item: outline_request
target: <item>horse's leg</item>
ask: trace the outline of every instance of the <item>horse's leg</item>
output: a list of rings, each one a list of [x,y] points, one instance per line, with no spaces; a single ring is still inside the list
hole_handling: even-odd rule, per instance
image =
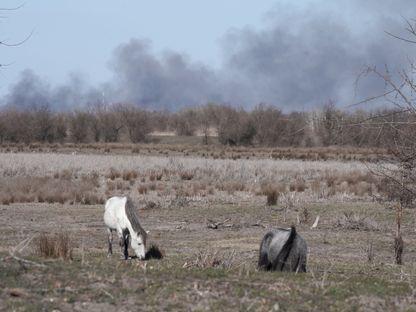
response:
[[[129,233],[127,229],[123,230],[119,229],[117,230],[119,237],[119,243],[121,250],[121,257],[125,259],[126,260],[128,259],[128,255],[129,237]]]
[[[124,246],[125,242],[124,239],[123,230],[121,228],[117,228],[117,232],[119,240],[119,244],[121,252],[121,257],[122,259],[125,258],[124,255]]]
[[[112,250],[113,234],[113,230],[109,228],[107,229],[108,235],[108,252],[107,256],[110,257],[112,254]]]
[[[128,252],[129,242],[130,236],[128,232],[127,233],[123,233],[124,247],[123,245],[124,249],[123,252],[125,260],[129,259],[128,258]]]

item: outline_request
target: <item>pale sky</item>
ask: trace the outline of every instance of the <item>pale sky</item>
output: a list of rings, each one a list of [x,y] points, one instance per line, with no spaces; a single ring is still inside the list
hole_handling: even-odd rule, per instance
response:
[[[416,45],[410,45],[392,38],[385,31],[407,36],[405,18],[416,18],[415,0],[217,0],[123,0],[119,1],[99,0],[26,0],[24,6],[14,11],[1,11],[0,41],[8,43],[18,42],[34,32],[27,42],[17,47],[0,46],[0,64],[12,64],[0,70],[0,102],[23,106],[46,103],[58,109],[104,100],[108,102],[123,101],[150,108],[178,109],[185,106],[203,104],[211,101],[251,107],[259,103],[269,103],[288,110],[315,107],[331,100],[342,106],[382,93],[385,85],[376,79],[364,79],[356,86],[357,78],[366,66],[388,67],[393,72],[406,67],[416,53]],[[20,0],[2,0],[1,8],[11,8],[22,4]]]
[[[168,49],[188,54],[193,60],[200,61],[211,66],[218,66],[221,58],[218,42],[229,29],[261,24],[265,13],[273,6],[274,0],[251,1],[247,0],[214,0],[206,1],[184,0],[124,0],[120,1],[100,0],[21,0],[3,0],[1,6],[6,8],[16,6],[24,1],[25,5],[17,11],[3,12],[7,18],[1,20],[1,38],[14,42],[21,40],[34,30],[33,36],[23,45],[16,48],[1,48],[1,62],[14,64],[3,69],[0,79],[0,93],[4,93],[8,85],[17,79],[18,74],[24,69],[30,68],[51,83],[61,83],[67,76],[69,72],[82,72],[93,82],[100,82],[109,77],[107,65],[113,50],[120,44],[127,42],[131,37],[151,40],[155,49],[161,51]]]

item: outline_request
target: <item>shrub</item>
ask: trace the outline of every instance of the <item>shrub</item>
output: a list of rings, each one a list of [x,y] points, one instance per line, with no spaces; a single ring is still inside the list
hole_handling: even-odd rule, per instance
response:
[[[140,185],[138,188],[139,195],[140,194],[147,194],[148,189],[146,185]]]
[[[131,181],[137,179],[138,175],[137,171],[133,170],[124,170],[122,174],[122,179],[126,181]]]
[[[275,205],[277,204],[277,200],[279,195],[277,190],[275,189],[270,188],[265,191],[265,192],[267,199],[267,205],[272,206],[270,205]]]
[[[116,180],[114,179],[119,178],[121,177],[121,173],[117,170],[114,168],[110,168],[109,172],[106,176],[106,178],[108,178],[112,180]]]
[[[182,180],[192,180],[194,177],[194,173],[191,171],[181,171],[180,174],[179,174]]]
[[[341,228],[351,230],[372,231],[376,231],[380,230],[380,227],[378,223],[374,220],[367,217],[363,217],[353,213],[349,213],[345,212],[339,217],[337,217],[334,223],[334,227]]]
[[[271,206],[277,204],[277,201],[280,195],[285,191],[285,187],[281,185],[277,185],[267,184],[262,186],[262,194],[266,196],[267,198],[267,205]]]
[[[40,256],[47,258],[59,258],[63,260],[72,260],[72,254],[73,250],[71,242],[68,233],[63,232],[53,235],[48,235],[44,233],[39,236],[36,242],[36,246],[37,252]]]
[[[192,257],[194,258],[189,260],[182,266],[185,268],[216,268],[229,269],[233,267],[236,263],[235,251],[221,253],[217,251],[212,252],[208,251],[199,251]]]
[[[6,198],[6,203],[17,202],[32,202],[36,201],[40,202],[57,203],[64,203],[70,201],[73,203],[83,203],[82,199],[85,197],[91,197],[97,190],[94,184],[89,180],[85,181],[60,179],[56,179],[49,177],[18,176],[18,177],[7,178],[7,181],[3,180],[0,180],[0,195],[0,200]],[[99,198],[98,200],[89,200],[86,202],[102,202]]]

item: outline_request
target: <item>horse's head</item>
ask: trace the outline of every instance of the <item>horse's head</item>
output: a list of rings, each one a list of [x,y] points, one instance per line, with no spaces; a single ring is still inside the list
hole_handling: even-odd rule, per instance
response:
[[[131,246],[134,251],[136,255],[140,260],[144,260],[146,255],[146,232],[142,232],[144,233],[139,233],[136,235],[132,235],[131,244]]]

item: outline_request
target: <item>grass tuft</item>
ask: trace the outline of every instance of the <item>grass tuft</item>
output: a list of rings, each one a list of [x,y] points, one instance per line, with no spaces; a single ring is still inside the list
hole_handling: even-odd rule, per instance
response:
[[[45,258],[49,258],[67,260],[72,260],[72,255],[73,251],[71,242],[68,233],[63,232],[53,235],[49,235],[44,233],[40,235],[36,241],[36,248],[38,255]]]

